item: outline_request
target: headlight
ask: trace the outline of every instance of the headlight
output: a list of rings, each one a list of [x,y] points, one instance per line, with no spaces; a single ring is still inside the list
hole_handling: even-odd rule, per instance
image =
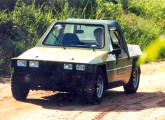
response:
[[[79,64],[76,65],[76,70],[83,71],[85,71],[85,65]]]
[[[73,65],[71,64],[64,64],[64,69],[68,70],[72,70],[73,69]]]
[[[30,61],[29,63],[29,67],[31,67],[38,68],[39,66],[39,62],[37,61]]]
[[[25,60],[17,60],[17,66],[20,67],[26,67],[27,63],[27,61]]]

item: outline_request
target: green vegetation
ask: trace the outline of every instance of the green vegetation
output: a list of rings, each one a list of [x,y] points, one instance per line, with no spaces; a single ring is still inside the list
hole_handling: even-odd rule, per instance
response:
[[[13,10],[9,11],[10,10],[1,10],[0,13],[0,76],[7,74],[9,74],[11,70],[10,65],[10,58],[20,55],[24,51],[34,46],[46,30],[46,29],[53,21],[58,20],[64,20],[68,18],[76,18],[99,19],[104,19],[111,20],[109,19],[117,20],[120,24],[124,33],[126,39],[128,43],[133,44],[139,44],[143,51],[150,43],[151,43],[155,40],[160,36],[165,34],[165,0],[116,0],[119,4],[115,4],[112,2],[106,2],[102,0],[84,0],[80,1],[74,0],[48,0],[44,3],[38,6],[37,5],[37,0],[31,3],[25,4],[27,2],[17,1],[17,2]],[[165,50],[161,48],[159,58],[165,58]]]
[[[164,48],[165,48],[165,36],[161,36],[161,37],[154,41],[148,46],[147,47],[143,52],[143,55],[141,55],[137,63],[138,66],[141,64],[145,63],[146,61],[150,61],[148,62],[156,60],[159,56],[160,50]]]

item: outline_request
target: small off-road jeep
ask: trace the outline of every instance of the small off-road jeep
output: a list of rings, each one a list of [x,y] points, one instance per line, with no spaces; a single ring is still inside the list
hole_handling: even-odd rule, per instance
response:
[[[12,59],[12,66],[14,69],[12,76],[11,88],[13,97],[17,100],[25,100],[30,90],[45,90],[73,92],[85,97],[88,100],[94,103],[100,103],[103,95],[104,90],[116,87],[123,86],[125,93],[136,93],[139,84],[140,72],[140,67],[136,65],[137,59],[142,53],[140,47],[137,45],[127,45],[122,32],[120,26],[116,21],[110,20],[99,20],[77,19],[68,19],[65,21],[61,21],[53,22],[45,33],[39,41],[35,47],[25,52],[18,57]]]

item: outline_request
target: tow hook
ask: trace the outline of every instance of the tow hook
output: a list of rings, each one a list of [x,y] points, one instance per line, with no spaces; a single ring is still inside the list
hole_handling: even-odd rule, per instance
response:
[[[28,74],[24,76],[25,83],[29,83],[30,81],[30,75]]]

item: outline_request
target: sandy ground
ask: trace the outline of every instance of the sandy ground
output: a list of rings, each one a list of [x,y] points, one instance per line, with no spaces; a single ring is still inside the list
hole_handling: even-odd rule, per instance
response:
[[[0,120],[60,120],[103,120],[165,120],[165,60],[160,62],[155,62],[146,64],[141,66],[142,71],[140,85],[137,93],[132,95],[124,94],[122,86],[120,87],[106,91],[102,101],[102,104],[98,105],[92,105],[86,104],[77,100],[77,97],[67,93],[55,93],[48,91],[31,91],[26,101],[22,102],[17,101],[12,97],[10,87],[10,83],[6,84],[0,84]]]

